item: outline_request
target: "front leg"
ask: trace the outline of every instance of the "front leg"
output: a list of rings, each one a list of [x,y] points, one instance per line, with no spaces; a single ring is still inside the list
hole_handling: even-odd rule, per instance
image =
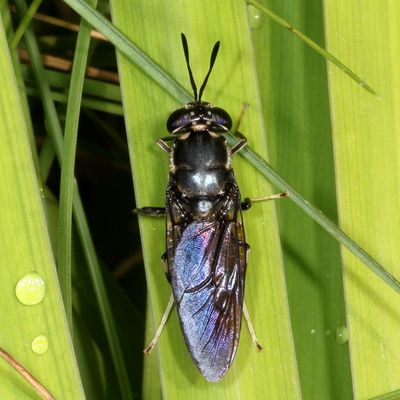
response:
[[[239,117],[234,130],[234,133],[237,138],[240,139],[231,149],[231,154],[232,156],[236,153],[238,152],[245,147],[247,143],[247,139],[246,138],[243,134],[239,132],[239,128],[243,118],[249,106],[250,105],[246,102],[245,101],[242,105],[242,109]]]
[[[245,136],[239,132],[237,131],[235,131],[235,136],[236,136],[240,139],[230,150],[232,156],[239,151],[244,148],[247,144],[247,140]]]
[[[155,217],[162,217],[166,215],[166,208],[164,207],[144,207],[140,208],[135,208],[133,211],[133,213],[140,215]]]
[[[156,207],[146,206],[148,207],[136,208],[133,211],[135,214],[156,217],[166,216],[166,211],[165,207]],[[172,149],[168,142],[173,142],[176,138],[172,136],[166,136],[168,137],[159,138],[157,141],[157,145],[167,153],[171,153]]]
[[[168,142],[173,142],[176,138],[172,136],[168,136],[168,137],[159,138],[157,141],[157,145],[163,150],[168,153],[171,153],[172,150],[170,144],[169,146]]]

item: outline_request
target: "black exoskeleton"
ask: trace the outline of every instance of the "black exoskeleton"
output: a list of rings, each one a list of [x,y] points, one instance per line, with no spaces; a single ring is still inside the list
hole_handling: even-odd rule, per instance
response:
[[[227,111],[200,100],[218,53],[219,41],[213,48],[208,72],[198,94],[189,62],[189,53],[186,38],[182,33],[182,42],[194,96],[194,100],[171,114],[167,122],[167,128],[172,136],[157,140],[159,146],[170,154],[170,164],[169,181],[166,193],[166,208],[146,207],[136,210],[142,214],[153,215],[166,215],[166,253],[163,257],[167,264],[167,276],[170,281],[182,329],[188,349],[196,365],[207,380],[218,381],[225,375],[233,361],[237,349],[241,324],[248,245],[246,244],[241,213],[240,191],[236,183],[230,157],[246,144],[244,137],[230,149],[223,134],[232,129],[232,121]]]

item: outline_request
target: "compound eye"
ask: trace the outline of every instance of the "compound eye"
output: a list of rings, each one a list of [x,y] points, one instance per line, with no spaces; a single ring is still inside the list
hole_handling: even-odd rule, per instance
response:
[[[166,126],[168,131],[171,133],[183,133],[189,130],[192,120],[190,113],[187,109],[184,108],[174,111],[168,118]]]
[[[214,107],[212,111],[212,121],[215,125],[213,130],[216,132],[225,132],[231,129],[232,127],[232,122],[231,118],[228,113],[224,110],[220,108]]]

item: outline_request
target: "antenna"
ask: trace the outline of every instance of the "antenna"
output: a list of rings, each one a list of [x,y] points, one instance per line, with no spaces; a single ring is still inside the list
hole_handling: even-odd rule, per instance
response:
[[[214,46],[212,52],[210,59],[210,66],[207,74],[204,80],[199,92],[199,96],[198,100],[200,103],[202,95],[206,86],[208,79],[211,73],[213,67],[219,50],[220,42],[221,41],[217,41]]]
[[[194,100],[197,101],[197,89],[195,81],[190,67],[189,56],[189,51],[186,37],[182,32],[181,35],[182,44],[185,56],[187,66],[189,74],[191,84],[193,91],[194,96]]]

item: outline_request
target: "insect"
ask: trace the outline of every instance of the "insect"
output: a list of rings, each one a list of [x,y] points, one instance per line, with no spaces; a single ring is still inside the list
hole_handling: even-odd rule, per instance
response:
[[[248,250],[250,246],[246,243],[241,210],[250,208],[250,199],[242,201],[231,163],[231,157],[246,145],[246,139],[240,134],[240,140],[230,149],[223,134],[232,129],[232,119],[226,111],[202,100],[202,96],[219,51],[220,41],[216,42],[211,53],[209,69],[198,93],[190,65],[188,45],[185,35],[181,34],[182,44],[195,100],[175,111],[168,118],[167,129],[172,136],[157,140],[158,145],[170,155],[169,181],[166,192],[165,207],[145,207],[135,210],[140,214],[154,216],[166,215],[166,252],[162,257],[167,267],[166,275],[171,285],[173,294],[156,335],[146,352],[151,350],[159,336],[174,302],[186,344],[194,362],[204,377],[211,382],[219,381],[229,369],[237,352],[243,311],[254,342],[261,348],[257,341],[243,301]],[[272,197],[285,197],[281,194]]]

